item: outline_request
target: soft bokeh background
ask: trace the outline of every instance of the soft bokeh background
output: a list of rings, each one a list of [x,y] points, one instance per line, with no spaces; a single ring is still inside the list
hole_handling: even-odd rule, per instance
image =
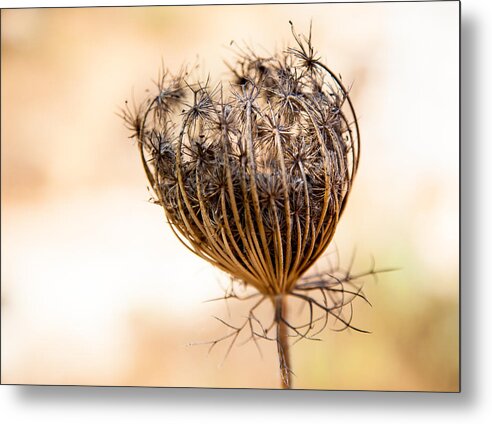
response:
[[[211,316],[229,316],[224,304],[202,302],[221,295],[228,278],[185,250],[171,234],[158,207],[148,203],[147,185],[136,150],[116,113],[126,98],[141,98],[156,76],[162,59],[171,70],[198,57],[200,64],[218,78],[226,77],[223,59],[230,58],[229,41],[247,42],[271,51],[291,41],[289,19],[294,20],[298,29],[307,31],[312,18],[315,45],[329,66],[342,74],[345,83],[353,83],[352,96],[359,115],[363,141],[361,165],[349,205],[335,237],[342,261],[347,263],[357,247],[355,269],[366,270],[373,256],[380,267],[400,267],[399,271],[382,275],[377,283],[368,280],[364,289],[374,307],[356,304],[354,322],[373,334],[323,332],[323,342],[300,342],[292,348],[295,388],[456,391],[459,381],[458,78],[458,2],[257,6],[3,10],[1,16],[1,137],[2,383],[247,387],[279,387],[275,346],[264,342],[262,359],[252,343],[234,349],[222,365],[225,345],[208,355],[205,346],[189,346],[190,342],[213,339],[227,331]],[[241,308],[230,303],[231,315],[241,315]]]

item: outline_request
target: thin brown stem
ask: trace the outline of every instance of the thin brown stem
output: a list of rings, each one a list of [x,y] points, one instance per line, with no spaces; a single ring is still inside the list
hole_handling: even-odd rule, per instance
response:
[[[277,327],[277,346],[281,377],[281,389],[291,389],[291,374],[290,347],[288,341],[289,337],[288,333],[287,318],[287,296],[283,295],[278,295],[275,299],[275,320]]]

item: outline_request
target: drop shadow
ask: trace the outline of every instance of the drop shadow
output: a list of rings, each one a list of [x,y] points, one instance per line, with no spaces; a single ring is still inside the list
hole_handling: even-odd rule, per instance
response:
[[[396,410],[413,405],[425,410],[439,409],[445,407],[451,409],[460,409],[463,405],[463,394],[455,393],[383,392],[357,392],[296,390],[292,391],[240,389],[187,389],[165,388],[109,387],[99,387],[21,386],[18,392],[18,400],[22,403],[32,405],[36,403],[79,406],[86,405],[96,406],[103,405],[108,407],[128,404],[161,408],[193,406],[202,410],[214,409],[218,407],[236,408],[247,405],[258,410],[280,407],[284,410],[298,411],[300,406],[318,409],[327,409],[345,407],[351,408],[356,403],[357,407],[375,411],[383,406],[387,411]]]
[[[477,329],[479,320],[478,311],[476,307],[478,299],[478,260],[479,256],[478,247],[479,230],[478,226],[479,172],[479,159],[480,151],[477,131],[478,121],[477,107],[479,91],[478,68],[478,45],[481,38],[481,29],[476,19],[472,16],[463,16],[461,27],[461,105],[460,188],[460,304],[461,317],[460,340],[461,377],[462,401],[472,404],[476,400],[479,374],[477,353],[476,349],[478,337]]]

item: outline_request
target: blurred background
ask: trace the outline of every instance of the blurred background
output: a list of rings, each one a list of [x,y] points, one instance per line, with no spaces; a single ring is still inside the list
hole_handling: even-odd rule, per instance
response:
[[[400,270],[381,275],[377,283],[367,279],[364,290],[374,307],[355,303],[354,323],[373,334],[324,331],[321,342],[300,341],[292,349],[295,388],[336,389],[454,391],[459,388],[459,196],[458,2],[421,3],[169,7],[1,10],[1,221],[2,383],[238,387],[279,387],[276,346],[262,342],[260,357],[253,343],[237,346],[223,362],[226,346],[218,346],[208,355],[206,346],[189,344],[226,335],[227,329],[211,317],[241,316],[244,306],[204,301],[222,295],[229,279],[182,247],[170,232],[160,208],[148,202],[147,184],[136,149],[117,114],[126,99],[141,99],[152,86],[162,61],[171,69],[196,60],[218,80],[228,77],[223,60],[231,57],[230,40],[257,46],[260,52],[283,48],[292,41],[288,20],[293,20],[299,32],[307,32],[312,18],[313,42],[326,63],[350,85],[362,132],[361,164],[352,195],[335,237],[342,264],[347,264],[356,248],[355,272],[367,270],[374,256],[377,267],[396,267]]]

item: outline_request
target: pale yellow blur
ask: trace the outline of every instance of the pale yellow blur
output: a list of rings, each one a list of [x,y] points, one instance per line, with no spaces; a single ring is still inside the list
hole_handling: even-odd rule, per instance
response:
[[[2,383],[247,387],[279,387],[279,379],[275,345],[262,343],[263,360],[252,343],[234,349],[221,366],[226,346],[220,346],[207,357],[207,346],[189,346],[191,342],[211,340],[228,332],[212,315],[228,318],[226,304],[202,302],[222,294],[228,278],[188,252],[171,234],[160,208],[147,202],[150,197],[136,150],[116,112],[133,93],[138,101],[152,85],[162,60],[173,70],[185,62],[198,62],[217,79],[226,77],[223,59],[230,58],[229,41],[246,42],[270,51],[292,42],[288,21],[293,19],[299,31],[307,31],[312,18],[314,44],[329,66],[341,74],[351,92],[360,120],[362,135],[361,165],[349,205],[335,237],[344,264],[357,247],[355,270],[369,268],[372,254],[380,267],[400,267],[399,271],[382,275],[377,283],[368,280],[364,289],[374,307],[355,303],[354,323],[373,334],[323,332],[323,342],[300,342],[292,348],[295,388],[456,391],[458,387],[458,217],[458,3],[433,3],[73,9],[2,10],[1,160],[2,170]],[[230,302],[231,316],[241,317],[245,309]]]

